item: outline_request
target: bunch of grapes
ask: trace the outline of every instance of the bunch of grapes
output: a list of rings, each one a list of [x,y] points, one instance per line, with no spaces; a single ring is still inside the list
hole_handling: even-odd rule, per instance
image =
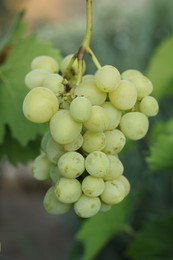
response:
[[[155,98],[151,96],[153,88],[151,81],[140,72],[136,70],[126,70],[122,74],[114,67],[110,65],[106,65],[99,68],[94,75],[84,75],[86,65],[82,59],[82,77],[77,85],[79,59],[74,59],[74,55],[69,55],[63,59],[60,65],[52,57],[46,56],[38,56],[32,61],[31,70],[25,77],[25,84],[30,90],[26,96],[23,103],[23,112],[26,118],[31,121],[37,123],[49,122],[49,129],[42,138],[40,155],[33,161],[33,175],[36,179],[41,181],[49,179],[51,186],[46,193],[43,202],[45,209],[51,214],[63,214],[73,207],[76,214],[81,217],[85,218],[92,217],[100,211],[107,211],[115,204],[119,203],[126,197],[130,190],[130,184],[126,177],[123,175],[124,169],[123,165],[119,158],[119,154],[125,145],[127,139],[132,140],[138,140],[144,137],[148,131],[149,123],[148,117],[155,116],[158,112],[158,103]]]

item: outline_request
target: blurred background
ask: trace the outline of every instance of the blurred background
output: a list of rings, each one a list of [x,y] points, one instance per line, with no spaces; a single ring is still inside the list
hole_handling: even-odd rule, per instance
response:
[[[15,167],[1,151],[0,172],[0,238],[1,250],[0,259],[23,260],[43,260],[72,259],[70,253],[73,249],[75,242],[75,234],[81,222],[72,212],[62,216],[51,216],[46,213],[42,206],[42,202],[45,191],[48,189],[48,183],[39,183],[32,178],[31,173],[31,160],[26,166],[19,161]],[[138,69],[145,73],[151,56],[156,47],[165,39],[173,34],[173,0],[167,0],[93,0],[94,26],[91,47],[102,64],[111,64],[117,67],[121,71],[131,68]],[[76,51],[80,45],[85,31],[85,1],[75,0],[71,1],[65,0],[0,0],[0,40],[2,39],[12,24],[17,13],[21,10],[25,10],[24,20],[27,25],[26,35],[35,34],[38,40],[42,42],[52,42],[54,47],[58,48],[62,56]],[[135,191],[139,189],[140,181],[149,181],[149,186],[151,180],[147,166],[143,158],[145,155],[145,143],[140,143],[140,145],[131,152],[124,155],[122,158],[126,168],[126,172],[131,171],[130,180]],[[115,256],[113,250],[113,243],[112,241],[97,259],[131,259],[127,257]],[[96,71],[90,60],[87,60],[88,73]],[[139,171],[145,173],[139,177],[136,177]],[[131,154],[136,158],[131,160]]]

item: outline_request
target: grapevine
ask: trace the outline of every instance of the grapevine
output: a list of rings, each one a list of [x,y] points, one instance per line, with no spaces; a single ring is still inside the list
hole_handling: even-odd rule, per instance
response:
[[[49,128],[43,137],[41,143],[41,152],[33,163],[33,176],[39,181],[50,180],[50,187],[46,193],[43,202],[44,207],[47,212],[51,214],[63,214],[70,210],[72,207],[77,215],[83,218],[89,218],[101,211],[111,210],[111,206],[121,202],[127,196],[130,191],[130,184],[127,178],[123,175],[124,169],[122,162],[119,158],[119,154],[125,146],[127,140],[139,140],[145,136],[149,127],[149,117],[157,114],[159,109],[157,100],[151,96],[153,90],[153,86],[150,80],[137,70],[131,69],[120,73],[117,68],[111,65],[107,65],[101,66],[90,46],[92,31],[92,0],[86,0],[87,21],[86,32],[84,38],[80,47],[75,54],[70,54],[64,58],[60,64],[50,56],[41,56],[35,57],[31,64],[31,71],[25,76],[25,85],[30,89],[23,102],[23,112],[26,118],[35,123],[43,123],[48,122]],[[85,74],[86,65],[85,60],[85,54],[89,55],[96,67],[96,71],[94,75]]]

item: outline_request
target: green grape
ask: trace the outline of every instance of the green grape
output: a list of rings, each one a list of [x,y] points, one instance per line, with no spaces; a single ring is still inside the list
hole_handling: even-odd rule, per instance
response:
[[[123,148],[126,142],[126,137],[125,139],[124,133],[117,129],[113,129],[115,130],[107,131],[104,132],[106,137],[106,144],[103,150],[103,152],[107,154],[111,154],[113,155],[119,153]]]
[[[62,145],[56,142],[55,142],[53,138],[50,138],[47,143],[46,148],[46,153],[48,157],[51,162],[56,164],[61,156],[62,156],[63,153],[65,153],[65,151]]]
[[[107,116],[109,120],[108,126],[107,126],[106,130],[112,130],[118,126],[119,125],[122,113],[122,112],[115,108],[111,103],[112,102],[106,102],[104,103],[103,103],[102,107],[105,109]]]
[[[59,102],[57,98],[54,93],[50,90],[46,88],[42,87],[38,87],[29,91],[29,92],[26,96],[23,103],[23,112],[26,118],[31,121],[37,123],[41,123],[48,122],[51,118],[58,110],[59,106]]]
[[[43,204],[43,205],[45,209],[49,214],[58,215],[63,214],[70,210],[71,206],[71,204],[68,204],[60,202],[55,194],[55,187],[53,186],[49,188],[44,197]]]
[[[103,191],[105,186],[104,181],[102,178],[100,178],[92,176],[88,175],[90,176],[85,177],[82,182],[82,190],[85,195],[89,197],[96,197],[100,196]]]
[[[95,80],[95,76],[91,74],[87,74],[83,76],[82,79],[82,83],[91,81],[92,82],[96,81]]]
[[[92,109],[90,118],[85,122],[84,123],[84,127],[88,130],[95,132],[103,131],[108,127],[109,121],[109,120],[106,113],[105,109],[102,107],[97,105],[93,105],[95,106],[92,106]]]
[[[101,201],[101,205],[100,210],[101,212],[105,212],[109,211],[112,207],[112,205],[108,204],[105,203]]]
[[[63,78],[62,76],[56,73],[57,74],[53,73],[51,73],[47,75],[44,79],[43,84],[42,82],[43,87],[45,87],[49,89],[55,93],[57,95],[55,96],[60,96],[63,92],[64,94],[65,88],[63,84],[62,85]]]
[[[61,202],[66,203],[73,203],[77,201],[80,197],[82,193],[81,185],[79,181],[76,179],[72,179],[61,177],[58,181],[55,186],[55,193],[57,197]]]
[[[58,71],[59,70],[59,66],[57,62],[54,58],[50,57],[51,56],[41,55],[43,56],[38,56],[32,60],[31,66],[32,70],[39,69],[44,69],[49,71],[53,73]]]
[[[99,212],[101,205],[100,199],[99,198],[95,198],[89,197],[85,195],[82,195],[77,202],[74,203],[74,210],[77,215],[82,218],[87,218],[91,217],[95,215]]]
[[[125,195],[125,189],[123,185],[120,181],[116,180],[112,180],[114,181],[106,181],[105,184],[105,188],[103,192],[100,197],[103,202],[107,204],[116,204],[120,202],[124,199]]]
[[[134,87],[135,85],[137,91],[137,95],[138,99],[140,99],[151,94],[153,90],[153,86],[150,80],[146,77],[142,75],[141,75],[134,77],[129,80],[134,84]]]
[[[109,98],[111,102],[117,109],[122,110],[128,110],[132,108],[135,104],[137,100],[137,91],[134,85],[129,81],[125,80],[121,80],[119,85],[118,86],[113,92],[109,93]]]
[[[90,153],[94,151],[100,151],[105,147],[106,143],[106,138],[104,133],[102,132],[93,132],[88,130],[88,131],[85,132],[83,136],[83,141],[82,148],[85,152]]]
[[[129,194],[130,190],[130,184],[127,178],[123,175],[122,175],[118,177],[117,180],[122,183],[123,187],[124,185],[125,192],[125,196],[127,196]]]
[[[73,141],[68,143],[64,145],[64,149],[67,151],[75,151],[77,150],[82,146],[83,142],[83,137],[80,133]]]
[[[69,111],[64,109],[65,110],[60,110],[51,118],[50,123],[50,131],[52,136],[55,141],[61,144],[67,144],[70,142],[71,142],[78,137],[82,129],[82,124],[79,122],[74,121],[74,120],[71,116]]]
[[[54,184],[61,178],[61,175],[57,165],[52,163],[50,167],[50,172],[49,173],[51,180]]]
[[[36,69],[31,71],[27,74],[26,74],[25,78],[24,82],[25,80],[25,85],[30,89],[32,89],[36,87],[42,87],[43,85],[44,80],[46,77],[46,76],[50,74],[50,72],[44,69]]]
[[[58,168],[62,176],[66,177],[71,179],[79,177],[84,171],[85,170],[84,159],[84,158],[80,153],[76,152],[66,152],[59,158],[58,163]]]
[[[70,110],[70,113],[74,120],[78,122],[84,122],[88,120],[90,118],[92,109],[92,105],[89,99],[85,97],[76,97],[76,98],[72,100],[69,110]]]
[[[106,65],[97,70],[97,72],[95,74],[95,78],[96,84],[99,90],[103,91],[104,92],[111,92],[115,90],[118,86],[120,82],[121,79],[119,71],[114,67],[110,65]]]
[[[71,61],[71,60],[74,55],[75,54],[70,54],[65,57],[64,58],[61,63],[60,65],[60,69],[62,73],[65,73],[66,70]],[[78,65],[79,67],[78,62],[78,61],[76,58],[72,65],[72,68],[71,68],[73,72],[73,74],[77,74],[78,70]],[[84,73],[86,66],[84,59],[82,62],[83,62],[83,73]]]
[[[133,78],[134,77],[142,75],[143,74],[139,71],[134,69],[130,69],[125,71],[121,74],[121,78],[125,80],[129,80]]]
[[[144,97],[141,101],[139,105],[139,108],[140,112],[144,113],[147,116],[153,116],[157,115],[159,110],[159,106],[157,101],[154,97],[150,96],[145,96],[147,97]]]
[[[124,168],[122,163],[119,159],[119,158],[113,155],[108,155],[109,162],[110,168],[109,166],[109,171],[105,177],[104,178],[105,181],[111,181],[116,179],[123,174]]]
[[[41,150],[45,152],[46,154],[46,147],[49,140],[50,139],[52,138],[51,135],[50,131],[47,131],[43,136],[41,142]]]
[[[49,179],[50,176],[49,175],[51,164],[46,154],[42,154],[37,157],[36,158],[33,163],[32,168],[32,174],[34,178],[40,181],[43,181]]]
[[[120,124],[120,128],[123,133],[128,139],[133,140],[138,140],[144,137],[148,131],[149,123],[147,116],[140,112],[128,112],[122,116]]]
[[[102,105],[106,99],[107,96],[106,93],[100,91],[97,87],[94,80],[90,79],[92,80],[85,81],[83,82],[75,88],[74,93],[75,96],[83,96],[89,99],[92,105]]]
[[[100,177],[102,178],[107,175],[107,174],[109,170],[109,160],[106,154],[100,151],[95,151],[89,154],[88,154],[85,160],[85,167],[88,173],[93,176],[96,177]]]

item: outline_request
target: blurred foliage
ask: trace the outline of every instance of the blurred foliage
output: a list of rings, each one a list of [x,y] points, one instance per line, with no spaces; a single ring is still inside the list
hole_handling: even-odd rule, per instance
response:
[[[121,71],[131,68],[135,68],[147,73],[154,83],[154,94],[159,98],[160,112],[156,118],[150,119],[150,130],[144,139],[128,147],[120,156],[125,168],[125,173],[131,184],[131,192],[128,200],[121,204],[113,207],[111,211],[105,213],[101,213],[89,220],[81,220],[81,224],[76,236],[76,240],[69,259],[124,260],[128,259],[151,260],[173,259],[172,239],[173,223],[172,219],[173,209],[173,175],[172,170],[173,154],[172,150],[173,140],[173,111],[172,107],[173,101],[172,81],[173,77],[173,38],[173,0],[159,0],[147,1],[147,5],[128,8],[117,4],[117,1],[100,1],[98,5],[95,4],[94,27],[92,43],[92,47],[102,64],[113,64]],[[32,130],[25,125],[21,116],[15,120],[19,110],[15,111],[15,105],[21,107],[23,97],[26,92],[23,88],[23,81],[24,75],[29,69],[29,64],[34,56],[43,53],[59,56],[51,46],[37,41],[35,36],[23,37],[16,43],[4,62],[0,67],[0,71],[6,79],[3,83],[1,75],[0,81],[3,100],[0,101],[3,108],[0,115],[2,120],[0,152],[3,156],[3,151],[14,164],[17,160],[24,161],[32,159],[39,146],[38,140],[43,130]],[[66,25],[45,26],[36,28],[39,41],[52,41],[61,51],[63,55],[75,52],[79,47],[84,31],[85,25],[83,21],[77,20]],[[88,65],[88,72],[93,72],[95,69],[87,57]],[[12,89],[16,95],[14,100],[10,98]],[[20,155],[26,149],[25,157]],[[33,146],[34,139],[38,141]],[[16,126],[17,122],[21,123]]]

